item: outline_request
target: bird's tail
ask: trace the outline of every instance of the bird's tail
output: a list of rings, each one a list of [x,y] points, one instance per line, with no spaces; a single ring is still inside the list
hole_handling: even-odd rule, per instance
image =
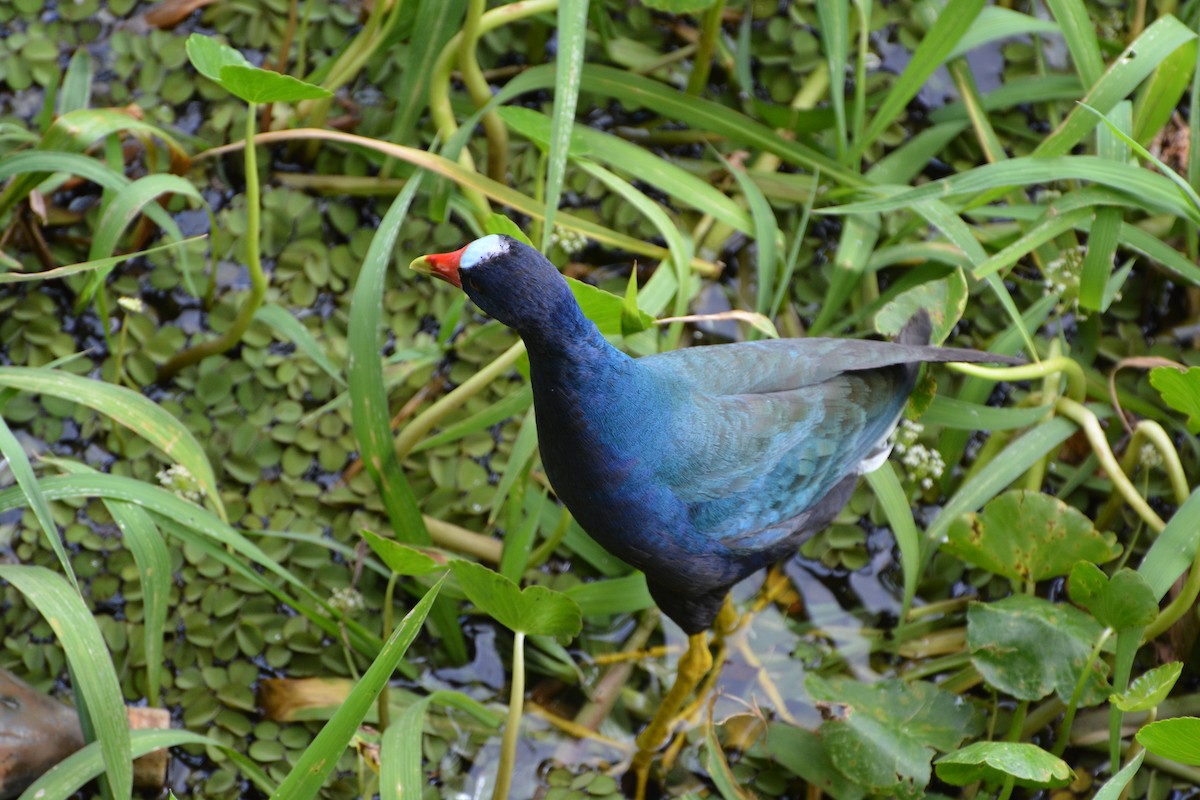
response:
[[[914,314],[899,332],[895,339],[896,343],[914,345],[927,345],[931,343],[932,323],[927,311],[923,308],[917,310]]]

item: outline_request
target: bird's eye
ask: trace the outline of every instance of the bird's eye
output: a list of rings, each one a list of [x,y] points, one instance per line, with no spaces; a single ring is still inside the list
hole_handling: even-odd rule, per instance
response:
[[[470,289],[477,291],[479,290],[479,286],[478,281],[472,278],[468,278],[466,282]]]

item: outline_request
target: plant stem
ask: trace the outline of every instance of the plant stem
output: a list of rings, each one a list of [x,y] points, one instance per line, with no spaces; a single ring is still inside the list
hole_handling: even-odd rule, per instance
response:
[[[1067,379],[1067,397],[1079,404],[1086,398],[1086,377],[1081,366],[1071,358],[1063,356],[1057,356],[1035,363],[1012,367],[986,367],[975,364],[953,363],[948,366],[957,372],[994,381],[1015,381],[1039,379],[1054,373],[1064,373]]]
[[[524,647],[525,633],[517,631],[514,636],[511,687],[508,717],[505,726],[499,768],[492,800],[507,800],[513,771],[521,717],[525,682],[524,657]]]
[[[485,0],[469,0],[467,13],[461,33],[462,46],[458,48],[458,64],[463,81],[476,108],[482,108],[491,98],[491,89],[477,61],[477,46],[481,33],[481,19],[486,5]],[[508,138],[507,127],[496,112],[485,114],[482,121],[488,144],[487,173],[492,179],[502,183],[506,182]]]
[[[717,0],[706,10],[702,23],[702,28],[696,53],[686,89],[686,94],[697,95],[707,86],[713,56],[721,29],[721,23],[725,0]]]
[[[399,577],[399,573],[393,572],[390,576],[386,587],[383,608],[383,621],[381,637],[385,642],[390,638],[393,628],[394,594],[397,581]],[[389,699],[389,687],[385,681],[380,691],[377,701],[379,731],[384,732],[390,724]]]
[[[182,351],[160,367],[158,374],[159,381],[167,380],[184,368],[194,364],[209,356],[225,352],[238,343],[250,325],[265,296],[268,283],[262,268],[260,248],[260,191],[255,142],[255,128],[256,104],[249,103],[246,110],[246,121],[244,157],[246,188],[246,263],[251,281],[250,293],[243,301],[233,322],[223,334]]]
[[[1091,651],[1073,691],[1071,698],[1059,727],[1059,734],[1052,752],[1056,756],[1062,756],[1069,741],[1071,728],[1089,676],[1093,665],[1100,656],[1103,647],[1113,632],[1113,628],[1105,628]]]
[[[525,351],[525,344],[519,341],[487,365],[412,420],[396,438],[395,448],[398,459],[404,459],[418,441],[446,416],[482,390],[492,381],[507,371]]]
[[[1115,488],[1146,523],[1158,534],[1165,528],[1165,523],[1150,507],[1137,491],[1121,468],[1106,439],[1097,417],[1089,408],[1067,397],[1063,397],[1058,400],[1056,407],[1059,413],[1077,423],[1083,429],[1098,459],[1108,474]]]

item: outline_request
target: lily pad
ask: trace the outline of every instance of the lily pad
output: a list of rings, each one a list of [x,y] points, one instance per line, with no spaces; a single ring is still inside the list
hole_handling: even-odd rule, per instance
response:
[[[1181,370],[1174,367],[1158,367],[1150,370],[1150,384],[1159,391],[1165,404],[1188,416],[1187,427],[1192,434],[1200,434],[1200,367],[1193,367],[1186,370]]]
[[[1156,721],[1143,727],[1136,735],[1137,742],[1151,753],[1183,764],[1200,765],[1200,717],[1178,717]]]
[[[810,674],[805,683],[808,692],[826,717],[819,735],[834,765],[843,775],[872,792],[895,797],[921,797],[931,777],[931,761],[936,751],[946,752],[954,749],[968,736],[977,735],[981,729],[981,716],[975,708],[958,697],[927,682],[891,680],[868,684],[845,678],[824,679]]]
[[[1124,693],[1110,695],[1110,702],[1124,712],[1132,712],[1147,711],[1156,707],[1165,700],[1181,675],[1183,666],[1182,662],[1172,662],[1152,669],[1136,678]]]
[[[1078,561],[1104,563],[1117,557],[1121,551],[1114,535],[1097,531],[1088,517],[1054,497],[1030,490],[1011,490],[987,503],[982,512],[965,514],[951,524],[944,550],[987,571],[1021,582],[1033,582],[1068,574]]]
[[[1086,562],[1079,562],[1071,572],[1068,587],[1070,599],[1076,604],[1085,608],[1102,624],[1119,631],[1145,627],[1155,620],[1158,614],[1158,603],[1150,586],[1142,575],[1128,568],[1119,569],[1110,579],[1096,565]]]
[[[1017,595],[988,604],[972,603],[968,610],[967,643],[973,664],[991,687],[1022,700],[1039,700],[1054,692],[1065,702],[1069,702],[1078,679],[1085,668],[1098,669],[1097,665],[1089,665],[1091,650],[1103,630],[1102,626],[1088,615],[1070,606],[1055,604],[1033,596]],[[1086,683],[1081,705],[1096,705],[1106,697],[1103,676],[1094,671]]]
[[[476,606],[513,631],[533,635],[555,636],[564,646],[581,631],[582,617],[578,604],[566,595],[541,586],[531,586],[521,590],[514,582],[492,570],[472,562],[458,560],[452,563],[451,568],[465,594]]]
[[[1031,743],[982,741],[974,743],[938,759],[936,769],[939,778],[953,785],[962,786],[979,781],[1002,783],[1011,777],[1018,786],[1038,789],[1063,787],[1073,780],[1073,771],[1063,760]]]

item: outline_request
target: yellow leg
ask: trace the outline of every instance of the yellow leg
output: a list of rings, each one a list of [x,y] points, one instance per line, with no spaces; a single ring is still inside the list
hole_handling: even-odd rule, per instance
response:
[[[657,751],[667,739],[676,715],[692,692],[712,666],[712,656],[708,648],[707,634],[703,632],[689,636],[688,649],[678,663],[675,681],[650,723],[636,739],[638,750],[633,759],[633,767],[635,771],[638,800],[644,798],[651,764]]]

